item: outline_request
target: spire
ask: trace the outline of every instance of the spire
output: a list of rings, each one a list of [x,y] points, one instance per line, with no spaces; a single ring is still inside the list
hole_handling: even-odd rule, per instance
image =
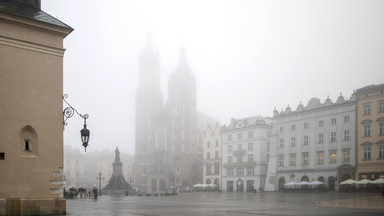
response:
[[[176,70],[176,71],[181,72],[187,72],[191,73],[191,71],[187,62],[186,48],[184,47],[183,46],[180,50],[179,64]]]
[[[154,53],[154,49],[152,37],[152,34],[150,30],[148,30],[148,33],[146,43],[144,52],[147,53]]]

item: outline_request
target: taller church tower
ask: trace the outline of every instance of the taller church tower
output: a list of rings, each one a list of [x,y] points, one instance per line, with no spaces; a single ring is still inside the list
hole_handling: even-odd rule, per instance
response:
[[[147,44],[140,57],[139,78],[139,87],[136,93],[136,133],[135,152],[136,158],[135,173],[136,185],[140,185],[146,188],[147,182],[148,159],[155,149],[156,142],[155,139],[156,128],[160,127],[161,121],[159,117],[163,108],[163,99],[162,92],[160,88],[160,80],[159,57],[157,52],[154,48],[150,37],[148,37]]]

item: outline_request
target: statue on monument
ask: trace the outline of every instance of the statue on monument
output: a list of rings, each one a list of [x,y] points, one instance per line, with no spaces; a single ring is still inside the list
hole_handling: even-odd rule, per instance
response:
[[[115,152],[115,161],[120,161],[120,153],[118,149],[118,147],[116,147]]]
[[[103,193],[112,194],[128,194],[132,192],[132,187],[126,181],[123,175],[123,173],[122,168],[123,164],[120,160],[120,153],[118,147],[116,147],[115,152],[115,160],[112,164],[113,168],[113,172],[111,177],[107,185],[103,188]]]

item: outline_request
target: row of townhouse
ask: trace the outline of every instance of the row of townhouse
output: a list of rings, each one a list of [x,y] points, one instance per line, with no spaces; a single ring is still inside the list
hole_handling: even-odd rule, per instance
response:
[[[275,109],[272,118],[264,118],[260,116],[232,120],[228,126],[209,128],[205,134],[204,145],[204,184],[215,183],[224,191],[252,191],[261,188],[267,191],[280,191],[286,182],[313,181],[317,180],[325,183],[329,190],[336,190],[340,182],[349,179],[371,179],[384,178],[384,84],[379,84],[357,89],[348,99],[340,95],[335,102],[328,98],[322,103],[318,98],[311,98],[306,107],[301,104],[293,111],[289,106],[280,112]],[[214,151],[215,157],[211,158]]]

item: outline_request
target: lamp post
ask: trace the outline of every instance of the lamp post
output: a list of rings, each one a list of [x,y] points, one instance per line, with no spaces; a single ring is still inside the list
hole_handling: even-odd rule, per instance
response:
[[[173,194],[175,194],[175,176],[173,176]]]
[[[81,117],[84,119],[84,128],[80,131],[81,135],[81,140],[86,152],[86,149],[88,145],[90,132],[87,128],[86,120],[89,118],[88,114],[85,114],[83,115],[80,113],[68,103],[65,99],[68,98],[68,95],[66,94],[63,95],[63,101],[69,106],[65,108],[63,112],[63,122],[64,128],[67,124],[67,119],[73,117],[74,113],[76,113]]]
[[[99,172],[99,177],[96,177],[97,180],[99,180],[99,195],[101,195],[101,180],[104,180],[104,177],[101,177],[101,172]]]

